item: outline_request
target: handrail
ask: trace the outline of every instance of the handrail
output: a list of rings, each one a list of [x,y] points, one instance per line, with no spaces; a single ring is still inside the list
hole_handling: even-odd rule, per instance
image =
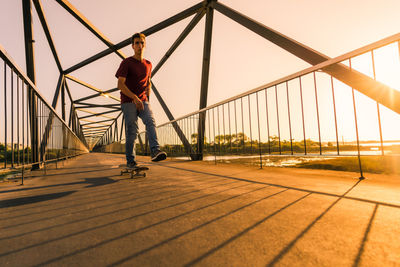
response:
[[[0,57],[7,62],[9,66],[10,64],[12,67],[17,73],[20,76],[27,82],[28,82],[30,86],[35,92],[35,93],[46,105],[63,124],[79,139],[80,139],[72,129],[67,125],[65,121],[61,119],[61,118],[52,106],[48,104],[45,98],[41,95],[36,86],[19,67],[12,58],[6,51],[2,45],[0,43]]]
[[[397,41],[400,40],[400,33],[398,33],[373,43],[352,51],[337,57],[330,59],[318,64],[284,77],[260,86],[224,100],[214,104],[202,109],[185,115],[168,122],[158,125],[159,128],[166,125],[186,118],[191,116],[208,110],[227,103],[240,98],[254,93],[262,90],[282,83],[288,81],[292,80],[305,75],[322,69],[326,67],[343,61],[347,59],[352,58],[367,52],[371,50],[376,49]]]

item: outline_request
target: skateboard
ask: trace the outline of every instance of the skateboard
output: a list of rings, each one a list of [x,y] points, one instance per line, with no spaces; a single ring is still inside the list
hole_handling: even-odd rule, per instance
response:
[[[130,173],[130,178],[139,177],[146,177],[146,173],[143,171],[149,170],[149,168],[147,167],[141,166],[137,166],[133,168],[129,168],[125,165],[120,165],[121,168],[122,166],[121,174],[119,175],[123,175],[125,173]]]

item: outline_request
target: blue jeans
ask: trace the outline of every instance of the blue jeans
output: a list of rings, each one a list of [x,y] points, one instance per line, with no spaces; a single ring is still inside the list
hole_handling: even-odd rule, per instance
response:
[[[152,112],[150,108],[150,104],[147,102],[143,102],[144,110],[138,112],[134,103],[122,103],[121,106],[125,121],[125,133],[126,139],[125,148],[127,164],[134,163],[136,154],[135,149],[135,143],[138,133],[138,117],[140,117],[145,126],[149,142],[150,149],[152,153],[159,148],[159,143],[158,143],[155,125],[155,120]]]

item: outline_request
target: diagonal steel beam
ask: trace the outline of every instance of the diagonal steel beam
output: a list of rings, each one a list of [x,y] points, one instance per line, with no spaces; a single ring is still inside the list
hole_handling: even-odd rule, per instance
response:
[[[190,144],[185,135],[178,124],[175,120],[172,114],[159,93],[153,82],[151,82],[152,84],[152,90],[157,98],[159,102],[167,116],[170,121],[174,121],[172,124],[175,130],[186,150],[191,156],[192,157],[194,157],[194,152]]]
[[[64,72],[63,71],[57,52],[51,35],[43,9],[40,0],[33,0],[33,2],[41,24],[43,29],[49,45],[55,61],[60,73]]]
[[[203,1],[169,18],[141,32],[148,36],[159,31],[196,13],[203,8]],[[105,50],[77,64],[65,70],[66,74],[70,73],[84,66],[108,55],[115,51],[131,44],[131,36],[123,41],[120,42],[112,47]]]
[[[53,97],[52,106],[55,110],[58,102],[59,95],[65,79],[63,74],[60,74],[56,89]]]
[[[94,124],[103,124],[105,122],[114,121],[114,119],[107,119],[109,120],[95,121],[91,121],[87,123],[82,124],[82,126],[84,126]]]
[[[101,126],[86,126],[84,129],[83,127],[84,132],[85,130],[98,129],[107,129],[111,126],[109,125],[105,125]]]
[[[114,45],[112,44],[110,40],[101,33],[87,18],[83,16],[83,14],[78,11],[73,5],[66,0],[56,0],[58,3],[76,19],[90,31],[99,39],[110,48],[112,49]],[[113,50],[117,55],[123,59],[127,57],[121,52],[117,50]]]
[[[218,2],[212,2],[211,4],[216,10],[254,32],[263,37],[287,51],[300,58],[312,65],[318,64],[330,59],[329,57],[274,30],[238,12]],[[361,73],[342,64],[337,63],[323,68],[322,70],[332,76],[344,83],[399,114],[400,112],[400,92]]]
[[[103,96],[105,94],[111,93],[112,92],[119,91],[119,89],[118,88],[114,88],[109,90],[103,91],[105,93],[98,93],[81,98],[73,101],[74,103],[78,103],[85,100],[91,99],[96,97]]]
[[[81,109],[78,110],[80,111],[92,114],[92,115],[85,116],[77,118],[80,119],[78,120],[87,118],[92,117],[101,117],[110,118],[110,119],[114,117],[105,116],[104,114],[108,114],[111,113],[116,112],[119,110],[114,110],[102,112],[100,113],[96,113]]]
[[[196,15],[185,28],[182,33],[181,33],[177,39],[156,66],[153,70],[152,73],[152,78],[162,66],[172,54],[176,49],[183,41],[203,17],[206,11],[203,7],[203,9],[199,11]]]
[[[82,106],[76,106],[77,109],[82,108],[108,108],[121,110],[120,105],[121,104],[99,104],[83,103],[77,103],[81,105]]]
[[[90,89],[99,93],[105,97],[110,98],[118,102],[120,102],[120,99],[111,95],[110,95],[99,89],[89,84],[78,79],[77,78],[70,75],[65,75],[65,77],[73,81]]]

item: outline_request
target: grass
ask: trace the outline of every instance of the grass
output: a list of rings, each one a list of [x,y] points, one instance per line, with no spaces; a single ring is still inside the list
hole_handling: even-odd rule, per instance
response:
[[[400,175],[400,157],[390,156],[369,156],[365,157],[361,157],[361,164],[363,172],[375,173],[380,174],[393,174]],[[346,171],[358,172],[360,169],[359,165],[359,161],[357,157],[342,157],[344,158],[325,159],[317,161],[307,162],[295,165],[294,167],[301,168],[320,169],[324,169]]]
[[[262,161],[264,166],[284,167],[313,169],[334,170],[340,171],[359,172],[360,170],[358,157],[354,156],[332,157],[304,157],[282,156],[263,156]],[[400,175],[400,156],[361,156],[361,164],[363,172],[366,172],[380,174],[391,174]],[[217,163],[235,164],[251,166],[260,166],[260,161],[258,157],[253,158],[244,158],[222,159],[217,159]]]

